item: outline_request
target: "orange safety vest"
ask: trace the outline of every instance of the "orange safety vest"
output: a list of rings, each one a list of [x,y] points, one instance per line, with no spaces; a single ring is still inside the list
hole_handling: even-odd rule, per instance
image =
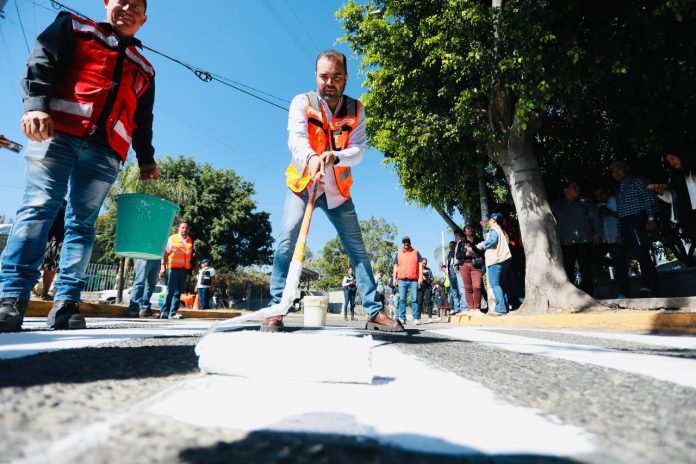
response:
[[[327,121],[326,115],[316,92],[310,92],[305,95],[308,101],[306,116],[309,145],[319,155],[328,150],[339,151],[347,147],[351,131],[357,127],[360,110],[360,101],[344,95],[340,106],[331,121]],[[293,159],[286,170],[286,184],[294,192],[302,192],[311,180],[307,163],[297,164]],[[350,198],[350,187],[352,183],[352,177],[350,167],[342,167],[333,165],[334,174],[340,194],[346,199]]]
[[[413,248],[407,252],[403,249],[399,250],[397,257],[397,276],[398,280],[402,280],[406,279],[411,280],[416,280],[419,278],[419,274],[418,251]]]
[[[168,260],[168,268],[173,269],[191,269],[191,260],[193,252],[193,241],[189,235],[182,243],[181,236],[178,234],[174,234],[170,236],[168,244],[169,249]]]

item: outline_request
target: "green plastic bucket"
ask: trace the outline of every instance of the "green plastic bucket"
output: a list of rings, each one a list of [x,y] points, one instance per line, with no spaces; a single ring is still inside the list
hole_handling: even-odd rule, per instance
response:
[[[149,260],[162,258],[167,240],[170,234],[174,219],[179,210],[178,206],[170,201],[146,194],[123,194],[116,197],[117,211],[115,250],[116,256]]]

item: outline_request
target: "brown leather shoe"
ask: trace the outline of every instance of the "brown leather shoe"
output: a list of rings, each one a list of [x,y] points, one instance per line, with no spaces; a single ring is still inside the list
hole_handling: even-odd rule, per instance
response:
[[[260,327],[260,332],[278,332],[282,331],[284,327],[283,320],[283,316],[272,316],[264,319]]]
[[[404,330],[403,326],[398,320],[394,320],[388,317],[384,310],[382,310],[374,317],[369,318],[366,326],[366,330],[371,330],[389,332],[403,332]]]

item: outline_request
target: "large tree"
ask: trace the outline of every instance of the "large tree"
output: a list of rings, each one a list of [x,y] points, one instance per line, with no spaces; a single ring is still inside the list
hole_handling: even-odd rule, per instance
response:
[[[351,0],[339,12],[351,47],[362,56],[368,91],[363,99],[368,109],[368,135],[370,144],[383,151],[399,175],[408,198],[436,208],[460,208],[476,199],[477,189],[473,187],[483,166],[492,161],[505,175],[516,210],[527,257],[526,300],[519,313],[545,312],[550,308],[581,310],[598,305],[593,299],[570,284],[563,269],[561,251],[538,160],[539,146],[550,138],[563,145],[558,132],[539,133],[551,121],[564,120],[571,129],[575,118],[591,118],[587,102],[595,102],[594,118],[620,119],[613,94],[624,86],[636,91],[640,80],[645,91],[664,82],[657,71],[635,75],[633,70],[648,70],[648,65],[638,63],[643,55],[638,43],[650,50],[649,57],[659,56],[656,48],[675,58],[658,64],[670,68],[670,75],[681,68],[690,73],[692,65],[679,58],[692,55],[693,41],[664,39],[672,34],[685,34],[694,30],[692,0],[661,2],[625,0],[605,3],[580,1],[523,0],[379,0],[360,5]],[[650,102],[638,94],[623,99],[622,110]],[[640,32],[640,42],[630,35]],[[622,39],[632,38],[628,47]]]
[[[159,194],[179,203],[181,209],[175,221],[187,221],[199,258],[205,257],[210,258],[217,270],[230,272],[242,266],[271,264],[272,242],[269,213],[256,211],[256,202],[252,199],[255,192],[252,183],[245,181],[233,171],[228,169],[215,169],[209,163],[202,164],[189,157],[181,156],[175,159],[164,157],[157,160],[161,178],[158,182],[144,182],[137,190],[146,193]],[[99,239],[105,251],[104,260],[113,260],[114,227],[116,208],[111,206],[106,216],[99,221]],[[138,167],[122,170],[119,182],[112,188],[115,193],[133,190],[131,171]]]

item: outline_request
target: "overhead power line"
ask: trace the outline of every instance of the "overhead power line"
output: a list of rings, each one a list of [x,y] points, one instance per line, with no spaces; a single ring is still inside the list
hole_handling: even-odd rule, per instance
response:
[[[280,102],[289,104],[290,102],[285,99],[260,90],[206,70],[202,68],[185,62],[168,54],[152,48],[143,44],[143,48],[162,57],[180,65],[192,72],[202,81],[206,83],[214,81],[238,91],[282,110],[288,111],[287,107],[265,98],[261,95],[268,97]],[[63,9],[90,20],[93,20],[88,16],[56,0],[50,0],[51,5],[57,10]],[[37,6],[46,8],[32,0],[26,0]]]
[[[26,33],[22,19],[17,0],[13,0],[15,5],[18,18],[21,28],[27,52],[28,54],[30,51]]]

